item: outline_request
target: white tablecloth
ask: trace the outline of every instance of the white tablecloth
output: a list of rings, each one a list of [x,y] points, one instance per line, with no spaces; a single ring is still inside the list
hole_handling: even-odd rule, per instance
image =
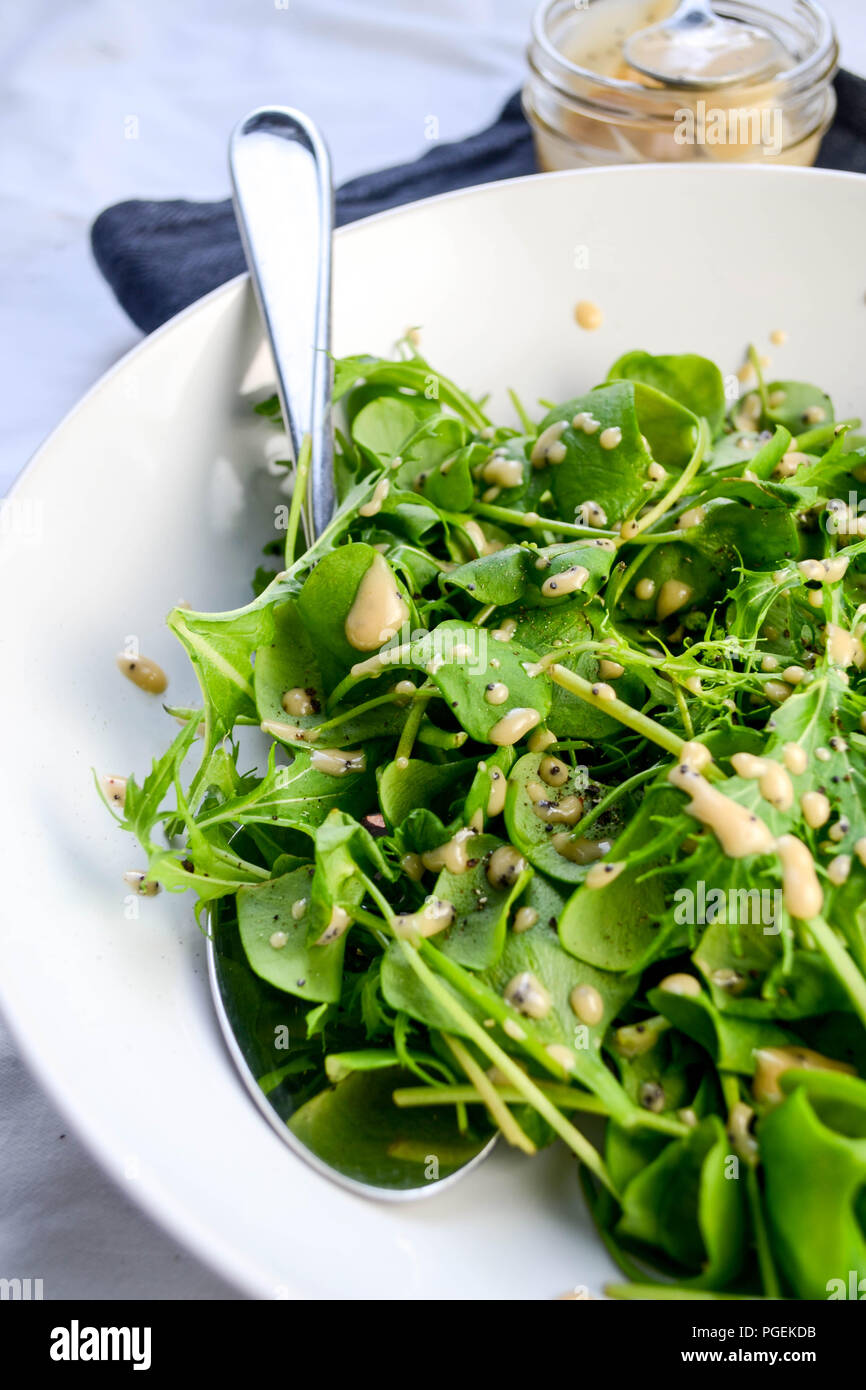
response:
[[[89,260],[88,226],[102,206],[128,197],[225,197],[226,133],[244,112],[263,103],[291,104],[311,112],[327,133],[338,180],[423,153],[428,116],[437,116],[441,140],[455,139],[487,124],[521,80],[532,0],[149,0],[135,5],[120,0],[27,0],[0,13],[0,208],[5,397],[0,438],[0,496],[40,441],[91,383],[138,338]],[[107,1181],[32,1081],[0,1024],[0,1277],[42,1278],[45,1297],[194,1299],[235,1297],[234,1291],[184,1253]],[[862,0],[824,0],[839,27],[846,66],[866,73],[866,18]]]

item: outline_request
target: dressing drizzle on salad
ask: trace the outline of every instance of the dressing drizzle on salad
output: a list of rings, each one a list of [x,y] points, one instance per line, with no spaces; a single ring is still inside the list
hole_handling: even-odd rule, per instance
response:
[[[698,356],[625,352],[600,383],[577,376],[572,399],[539,407],[516,398],[494,414],[478,380],[470,393],[427,363],[411,342],[397,361],[358,356],[335,363],[337,505],[332,521],[306,552],[294,517],[232,613],[173,609],[168,624],[190,657],[201,692],[188,707],[168,706],[172,744],[143,774],[95,780],[116,821],[136,835],[143,855],[122,888],[126,916],[160,911],[138,897],[190,888],[199,894],[217,954],[230,950],[234,1015],[258,1038],[271,1015],[291,1023],[292,1052],[262,1055],[258,1080],[302,1143],[361,1179],[419,1187],[429,1153],[446,1176],[479,1153],[493,1132],[526,1155],[556,1139],[580,1160],[592,1213],[627,1269],[636,1258],[650,1293],[666,1283],[712,1295],[819,1298],[864,1242],[842,1184],[827,1179],[827,1153],[855,1168],[866,1123],[866,981],[855,913],[866,888],[866,562],[849,494],[866,480],[866,441],[817,385],[775,378],[755,350],[738,401],[727,396],[737,368]],[[165,689],[165,674],[143,657],[122,657],[122,673],[153,694]],[[717,1178],[720,1155],[746,1164],[755,1191]],[[279,422],[276,401],[258,408]]]

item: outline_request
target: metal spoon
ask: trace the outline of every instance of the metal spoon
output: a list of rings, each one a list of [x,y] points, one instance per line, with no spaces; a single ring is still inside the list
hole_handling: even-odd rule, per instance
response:
[[[305,1038],[305,1016],[311,1005],[278,991],[254,975],[246,960],[234,915],[218,902],[209,913],[207,944],[208,977],[218,1022],[228,1051],[252,1100],[285,1144],[316,1171],[356,1194],[391,1201],[408,1201],[440,1192],[487,1158],[498,1136],[457,1144],[452,1110],[396,1110],[389,1096],[395,1085],[415,1084],[413,1078],[382,1071],[361,1078],[368,1089],[366,1108],[361,1105],[356,1134],[364,1136],[364,1163],[360,1167],[350,1152],[342,1153],[327,1132],[317,1137],[314,1124],[312,1139],[308,1143],[291,1129],[292,1118],[306,1097],[299,1097],[299,1076],[291,1072],[277,1081],[280,1070],[292,1061],[293,1049],[275,1051],[275,1040],[281,1033],[291,1041]],[[377,1139],[375,1119],[386,1108],[391,1116],[386,1137]],[[373,1132],[369,1136],[362,1134],[369,1115]],[[416,1157],[400,1157],[396,1145]],[[304,1131],[309,1139],[311,1126]]]
[[[624,45],[624,56],[630,65],[647,76],[667,85],[679,87],[711,87],[729,85],[754,79],[781,65],[786,56],[784,48],[774,36],[762,28],[722,18],[713,9],[709,0],[682,0],[673,15],[664,21],[632,35]]]
[[[333,195],[328,152],[312,120],[296,110],[275,107],[257,109],[238,124],[231,138],[229,155],[235,208],[250,275],[272,351],[281,407],[297,460],[304,435],[311,437],[311,465],[304,514],[305,537],[309,545],[328,524],[334,505],[331,428],[330,290]],[[409,1200],[440,1191],[486,1158],[496,1139],[457,1143],[451,1111],[388,1111],[387,1135],[364,1134],[364,1163],[334,1150],[325,1133],[318,1144],[315,1124],[306,1143],[290,1128],[300,1084],[289,1066],[291,1051],[275,1051],[275,1034],[280,1030],[288,1040],[305,1038],[304,1016],[310,1005],[276,990],[254,975],[247,963],[234,916],[218,904],[210,914],[207,948],[209,982],[219,1024],[230,1054],[254,1102],[289,1147],[324,1176],[356,1193],[388,1200]],[[388,1108],[392,1078],[383,1072],[363,1076],[364,1092]],[[360,1118],[375,1130],[374,1104]]]

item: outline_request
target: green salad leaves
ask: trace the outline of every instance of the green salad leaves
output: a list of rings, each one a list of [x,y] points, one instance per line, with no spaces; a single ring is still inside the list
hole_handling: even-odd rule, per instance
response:
[[[142,891],[193,889],[208,912],[242,1025],[254,1041],[261,1085],[294,1131],[344,1173],[397,1186],[450,1174],[497,1132],[527,1155],[558,1139],[572,1150],[601,1238],[632,1284],[612,1291],[635,1297],[730,1295],[826,1299],[866,1274],[866,518],[866,444],[813,385],[763,381],[730,402],[718,367],[699,355],[624,354],[602,382],[532,420],[519,402],[516,425],[503,424],[409,348],[398,361],[358,356],[336,363],[338,510],[310,550],[298,549],[297,501],[246,606],[218,615],[175,609],[167,620],[193,663],[202,694],[164,755],[110,805],[145,853]]]

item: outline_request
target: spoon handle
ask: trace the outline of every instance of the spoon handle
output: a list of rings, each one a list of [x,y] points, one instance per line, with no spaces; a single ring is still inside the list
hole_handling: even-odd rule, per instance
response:
[[[332,381],[330,350],[331,246],[333,226],[333,192],[328,151],[314,123],[301,112],[285,107],[257,108],[239,122],[231,138],[229,156],[235,210],[248,267],[274,359],[281,408],[297,462],[305,434],[311,437],[311,463],[303,516],[304,537],[309,546],[331,519],[334,497],[330,413]]]

